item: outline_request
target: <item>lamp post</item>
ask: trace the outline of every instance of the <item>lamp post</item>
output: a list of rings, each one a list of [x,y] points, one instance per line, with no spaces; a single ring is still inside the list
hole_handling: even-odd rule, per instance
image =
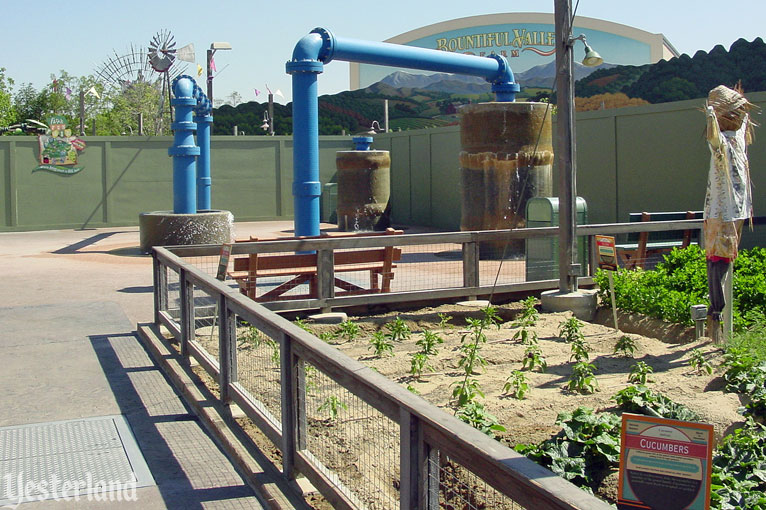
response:
[[[232,48],[230,43],[226,42],[212,42],[207,52],[207,57],[206,61],[207,65],[207,97],[213,105],[213,78],[212,65],[214,53],[218,50],[231,50]]]

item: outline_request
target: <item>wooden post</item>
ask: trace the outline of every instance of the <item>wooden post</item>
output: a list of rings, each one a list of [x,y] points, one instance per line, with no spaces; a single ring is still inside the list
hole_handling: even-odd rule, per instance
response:
[[[472,242],[463,243],[462,249],[463,261],[463,287],[479,287],[480,282],[479,275],[479,243],[475,241],[470,241]]]
[[[421,508],[421,503],[431,501],[429,496],[428,457],[427,446],[423,438],[423,434],[420,420],[405,408],[400,408],[400,510],[412,510]],[[438,491],[437,493],[436,503],[438,508]],[[425,508],[431,508],[430,504]]]
[[[153,252],[153,269],[154,291],[154,323],[160,325],[160,311],[167,311],[168,295],[167,272],[167,267],[160,262],[155,252]]]
[[[335,280],[334,273],[334,255],[333,250],[329,249],[317,250],[317,265],[318,293],[317,297],[320,299],[325,299],[334,297]]]
[[[225,293],[219,296],[218,311],[219,315],[218,319],[219,323],[219,382],[220,398],[223,403],[228,404],[231,400],[229,388],[230,384],[238,380],[237,373],[236,323],[236,315],[228,309]]]
[[[183,359],[187,359],[189,355],[188,348],[188,344],[195,333],[194,291],[192,282],[187,280],[186,269],[180,269],[179,274],[180,296],[181,303],[180,308],[181,334],[181,354]]]
[[[296,478],[295,467],[295,460],[298,447],[297,443],[298,433],[296,425],[298,421],[298,389],[302,387],[298,384],[298,373],[303,371],[299,365],[297,357],[293,355],[291,338],[286,333],[282,333],[279,339],[280,349],[281,395],[282,453],[283,474],[288,479]]]

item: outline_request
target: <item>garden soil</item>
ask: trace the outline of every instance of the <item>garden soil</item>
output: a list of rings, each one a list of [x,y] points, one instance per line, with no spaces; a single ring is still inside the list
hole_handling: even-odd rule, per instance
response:
[[[555,424],[558,414],[584,406],[600,411],[618,411],[612,399],[613,394],[627,386],[631,367],[640,360],[654,368],[648,387],[693,410],[706,422],[714,426],[717,440],[730,433],[744,422],[737,409],[743,405],[738,395],[724,392],[723,370],[719,368],[723,358],[723,350],[705,337],[694,342],[693,328],[685,328],[658,320],[622,315],[617,320],[635,333],[619,332],[612,327],[611,310],[601,310],[596,319],[611,324],[584,323],[582,332],[590,350],[590,360],[596,367],[598,391],[588,394],[568,391],[567,384],[572,373],[571,348],[558,334],[562,323],[573,316],[571,312],[540,313],[535,329],[540,347],[548,365],[546,372],[525,371],[531,389],[522,401],[503,393],[503,387],[512,370],[521,369],[526,346],[512,338],[519,329],[512,324],[521,311],[521,302],[498,307],[504,322],[497,328],[486,328],[487,343],[481,351],[488,363],[476,376],[485,395],[481,401],[507,430],[498,434],[498,439],[511,447],[519,443],[535,443],[548,439],[561,430]],[[336,340],[337,348],[393,380],[413,389],[426,400],[452,414],[455,410],[451,403],[453,384],[462,379],[462,369],[458,366],[461,338],[470,332],[465,318],[482,316],[481,310],[457,305],[444,306],[372,316],[348,317],[361,327],[363,334],[351,341]],[[412,332],[410,339],[395,344],[393,355],[375,358],[369,342],[371,335],[398,317],[404,320]],[[444,339],[438,354],[430,362],[432,369],[417,379],[410,374],[411,356],[419,350],[415,343],[425,329],[437,333]],[[713,373],[698,372],[689,367],[690,353],[699,348],[713,368]],[[614,355],[615,344],[624,334],[635,340],[637,347],[632,357]],[[597,492],[612,501],[616,500],[616,473],[611,473]],[[308,323],[315,333],[337,330],[337,325],[315,325]],[[439,328],[439,314],[452,316],[448,328]]]
[[[744,422],[737,410],[743,403],[738,395],[724,392],[721,364],[723,357],[723,350],[705,337],[695,341],[693,330],[651,319],[622,315],[617,319],[630,333],[615,330],[611,325],[611,311],[600,310],[595,319],[603,323],[583,323],[582,333],[590,349],[590,362],[595,365],[598,391],[588,394],[569,391],[566,387],[572,373],[571,348],[559,334],[562,323],[572,317],[571,312],[540,313],[534,330],[547,364],[547,371],[525,371],[531,389],[522,401],[503,392],[505,381],[513,370],[521,370],[526,346],[513,338],[520,329],[513,324],[522,309],[522,304],[518,302],[497,307],[503,321],[501,326],[484,329],[487,340],[481,351],[487,363],[476,376],[485,395],[480,401],[507,431],[498,433],[498,440],[511,447],[519,443],[536,443],[550,438],[561,430],[555,423],[559,413],[572,411],[581,405],[595,410],[619,412],[612,399],[614,394],[627,386],[631,367],[640,360],[654,368],[647,386],[696,412],[705,422],[714,425],[717,440],[727,435]],[[482,309],[457,305],[444,305],[414,310],[348,317],[362,329],[360,335],[351,340],[336,338],[329,342],[339,350],[414,391],[427,401],[451,414],[455,412],[451,397],[454,383],[463,379],[463,370],[459,367],[461,338],[470,333],[466,319],[483,317]],[[405,321],[412,333],[409,339],[395,343],[392,356],[375,357],[369,341],[374,332],[383,330],[398,317]],[[420,350],[415,343],[427,329],[444,338],[437,355],[430,359],[431,370],[416,378],[410,374],[411,356]],[[597,492],[603,498],[615,501],[617,489],[617,472],[612,472],[605,477]],[[714,370],[712,374],[694,371],[689,364],[691,351],[700,349]],[[615,345],[623,335],[631,336],[637,346],[632,357],[614,355]],[[338,330],[338,325],[313,323],[306,319],[306,325],[317,335]],[[214,356],[218,348],[214,341],[208,343],[209,327],[198,338]],[[278,406],[278,394],[261,396]],[[444,315],[452,317],[446,326],[440,327]]]

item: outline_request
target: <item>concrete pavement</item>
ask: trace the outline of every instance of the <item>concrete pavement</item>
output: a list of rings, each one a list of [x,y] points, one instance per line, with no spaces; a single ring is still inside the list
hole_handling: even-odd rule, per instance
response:
[[[135,335],[136,324],[153,320],[151,257],[138,254],[139,234],[136,228],[125,228],[9,233],[0,233],[0,389],[0,507],[15,508],[26,492],[33,501],[21,503],[21,509],[98,508],[262,508],[263,501],[240,475],[166,379]],[[237,236],[257,235],[261,237],[290,235],[291,221],[238,225]],[[79,499],[67,498],[60,479],[79,475],[114,484],[113,491],[83,485]],[[93,432],[86,432],[97,423],[105,438],[95,442]],[[127,429],[120,426],[120,419],[128,423]]]

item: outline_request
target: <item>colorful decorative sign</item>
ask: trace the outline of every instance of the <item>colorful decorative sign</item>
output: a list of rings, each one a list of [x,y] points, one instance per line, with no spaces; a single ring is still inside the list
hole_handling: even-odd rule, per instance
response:
[[[52,116],[49,120],[49,132],[38,137],[40,152],[40,164],[32,172],[43,170],[61,174],[70,175],[81,171],[82,167],[76,167],[78,152],[83,151],[86,145],[84,141],[72,135],[71,130],[66,128],[66,119],[62,116]]]
[[[226,273],[233,245],[232,243],[222,243],[221,249],[218,268],[216,278],[221,281],[225,281]]]
[[[713,443],[713,425],[689,422],[624,413],[622,417],[620,473],[618,492],[618,508],[622,510],[709,510]]]
[[[617,261],[615,243],[615,239],[613,236],[595,235],[595,239],[597,247],[598,263],[600,269],[610,270],[614,271],[617,270]]]

